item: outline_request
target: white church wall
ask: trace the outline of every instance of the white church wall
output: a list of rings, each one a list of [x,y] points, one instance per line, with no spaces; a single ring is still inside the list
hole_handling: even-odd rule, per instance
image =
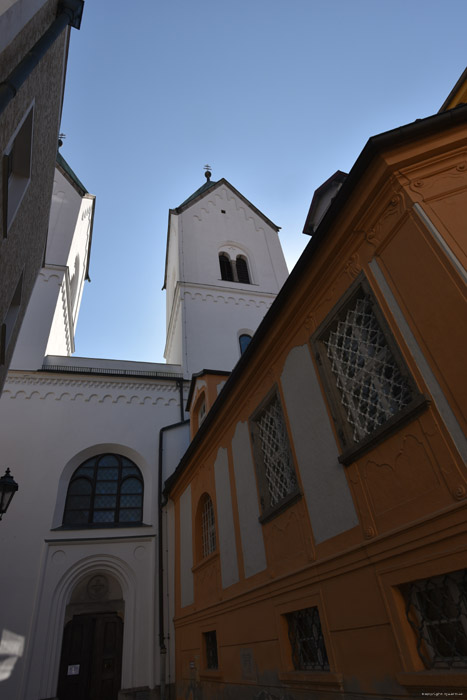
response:
[[[204,284],[229,284],[221,280],[218,256],[221,250],[231,247],[233,258],[237,254],[244,254],[248,259],[248,265],[251,272],[255,290],[277,294],[288,275],[288,271],[276,231],[270,226],[225,185],[221,185],[184,211],[180,216],[183,235],[181,280],[187,282],[196,282]]]
[[[230,286],[223,289],[186,285],[184,293],[185,323],[185,352],[184,363],[188,376],[203,369],[215,369],[223,371],[230,371],[240,358],[239,332],[246,327],[256,330],[273,301],[274,295],[262,294],[243,289],[239,290]]]
[[[230,370],[238,361],[240,354],[238,335],[241,328],[256,329],[287,277],[288,272],[276,229],[224,183],[207,190],[201,199],[189,205],[179,214],[172,210],[170,217],[167,268],[167,340],[165,356],[169,361],[181,363],[186,378],[205,368],[211,369]],[[239,256],[247,260],[250,283],[222,280],[219,259],[221,251],[228,255],[234,265]]]
[[[148,642],[148,629],[154,635],[155,621],[148,625],[156,595],[156,577],[154,573],[155,540],[157,527],[157,480],[159,431],[162,426],[180,421],[180,393],[176,380],[130,379],[121,377],[10,372],[0,404],[0,424],[2,428],[2,459],[11,469],[20,487],[1,529],[2,551],[8,566],[0,582],[0,595],[10,603],[2,616],[2,627],[24,639],[25,649],[8,679],[0,684],[0,700],[25,699],[30,700],[55,696],[63,619],[66,598],[53,594],[61,579],[50,552],[54,547],[63,551],[69,572],[79,572],[86,561],[93,562],[97,570],[111,550],[128,574],[128,600],[134,600],[136,619],[134,623],[139,630],[130,642],[125,621],[124,626],[124,687],[153,686],[156,673],[154,641]],[[132,459],[141,470],[144,480],[144,527],[55,530],[61,526],[68,483],[75,469],[87,458],[107,451],[122,454]],[[152,545],[144,545],[147,559],[138,563],[135,542],[139,538],[152,538]],[[44,632],[43,621],[58,615],[55,627],[47,632],[48,646],[41,643],[40,637]],[[27,694],[19,689],[22,677],[27,679]]]
[[[33,290],[17,342],[10,368],[26,370],[40,369],[46,354],[70,355],[74,350],[74,334],[76,327],[86,273],[94,205],[94,195],[81,196],[56,166],[53,193],[49,222],[49,231],[44,265],[40,271]]]

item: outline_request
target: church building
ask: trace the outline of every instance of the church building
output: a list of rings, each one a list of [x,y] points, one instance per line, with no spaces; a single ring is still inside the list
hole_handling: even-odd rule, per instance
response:
[[[59,153],[56,166],[46,254],[33,291],[0,402],[0,436],[2,463],[10,467],[21,488],[0,529],[3,569],[0,582],[1,598],[9,604],[3,608],[0,648],[0,699],[5,700],[86,699],[115,700],[120,689],[126,690],[125,698],[153,697],[141,694],[160,685],[158,595],[161,545],[158,532],[160,484],[173,472],[191,440],[185,407],[192,374],[211,367],[228,372],[232,369],[289,275],[275,225],[226,180],[212,181],[208,171],[204,185],[169,214],[165,284],[167,300],[167,364],[147,363],[72,357],[76,324],[89,267],[95,200]],[[174,658],[164,658],[164,682],[173,683]]]
[[[74,357],[74,337],[92,249],[95,200],[62,156],[57,155],[46,250],[23,321],[0,400],[1,463],[10,467],[21,488],[1,524],[0,700],[362,700],[393,700],[427,694],[467,692],[467,445],[465,437],[465,295],[465,212],[467,208],[467,73],[463,74],[438,114],[370,138],[349,174],[338,171],[316,191],[304,226],[310,241],[289,277],[276,226],[225,179],[207,181],[169,213],[164,284],[167,302],[165,364]]]

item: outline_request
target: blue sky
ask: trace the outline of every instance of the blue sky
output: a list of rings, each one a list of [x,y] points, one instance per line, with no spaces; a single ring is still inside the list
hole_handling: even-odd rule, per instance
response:
[[[97,198],[90,272],[92,281],[85,288],[76,337],[76,355],[162,362],[165,336],[165,297],[162,291],[168,209],[177,206],[204,182],[203,164],[210,163],[214,180],[224,177],[282,229],[280,236],[290,270],[309,239],[301,233],[314,190],[337,169],[348,172],[370,136],[436,113],[466,65],[467,0],[307,0],[137,0],[86,0],[81,31],[72,30],[62,126],[66,139],[61,152],[90,192]]]

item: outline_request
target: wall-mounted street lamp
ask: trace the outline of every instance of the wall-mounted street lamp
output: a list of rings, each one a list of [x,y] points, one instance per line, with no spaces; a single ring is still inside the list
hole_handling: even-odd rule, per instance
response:
[[[4,476],[0,478],[0,521],[3,515],[7,510],[12,499],[19,487],[10,473],[10,469],[7,468]]]

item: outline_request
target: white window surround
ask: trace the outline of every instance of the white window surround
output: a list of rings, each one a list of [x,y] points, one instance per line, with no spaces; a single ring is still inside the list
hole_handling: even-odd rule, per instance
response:
[[[34,103],[32,103],[16,129],[3,155],[3,183],[4,237],[12,224],[31,181],[33,136],[34,112]]]

